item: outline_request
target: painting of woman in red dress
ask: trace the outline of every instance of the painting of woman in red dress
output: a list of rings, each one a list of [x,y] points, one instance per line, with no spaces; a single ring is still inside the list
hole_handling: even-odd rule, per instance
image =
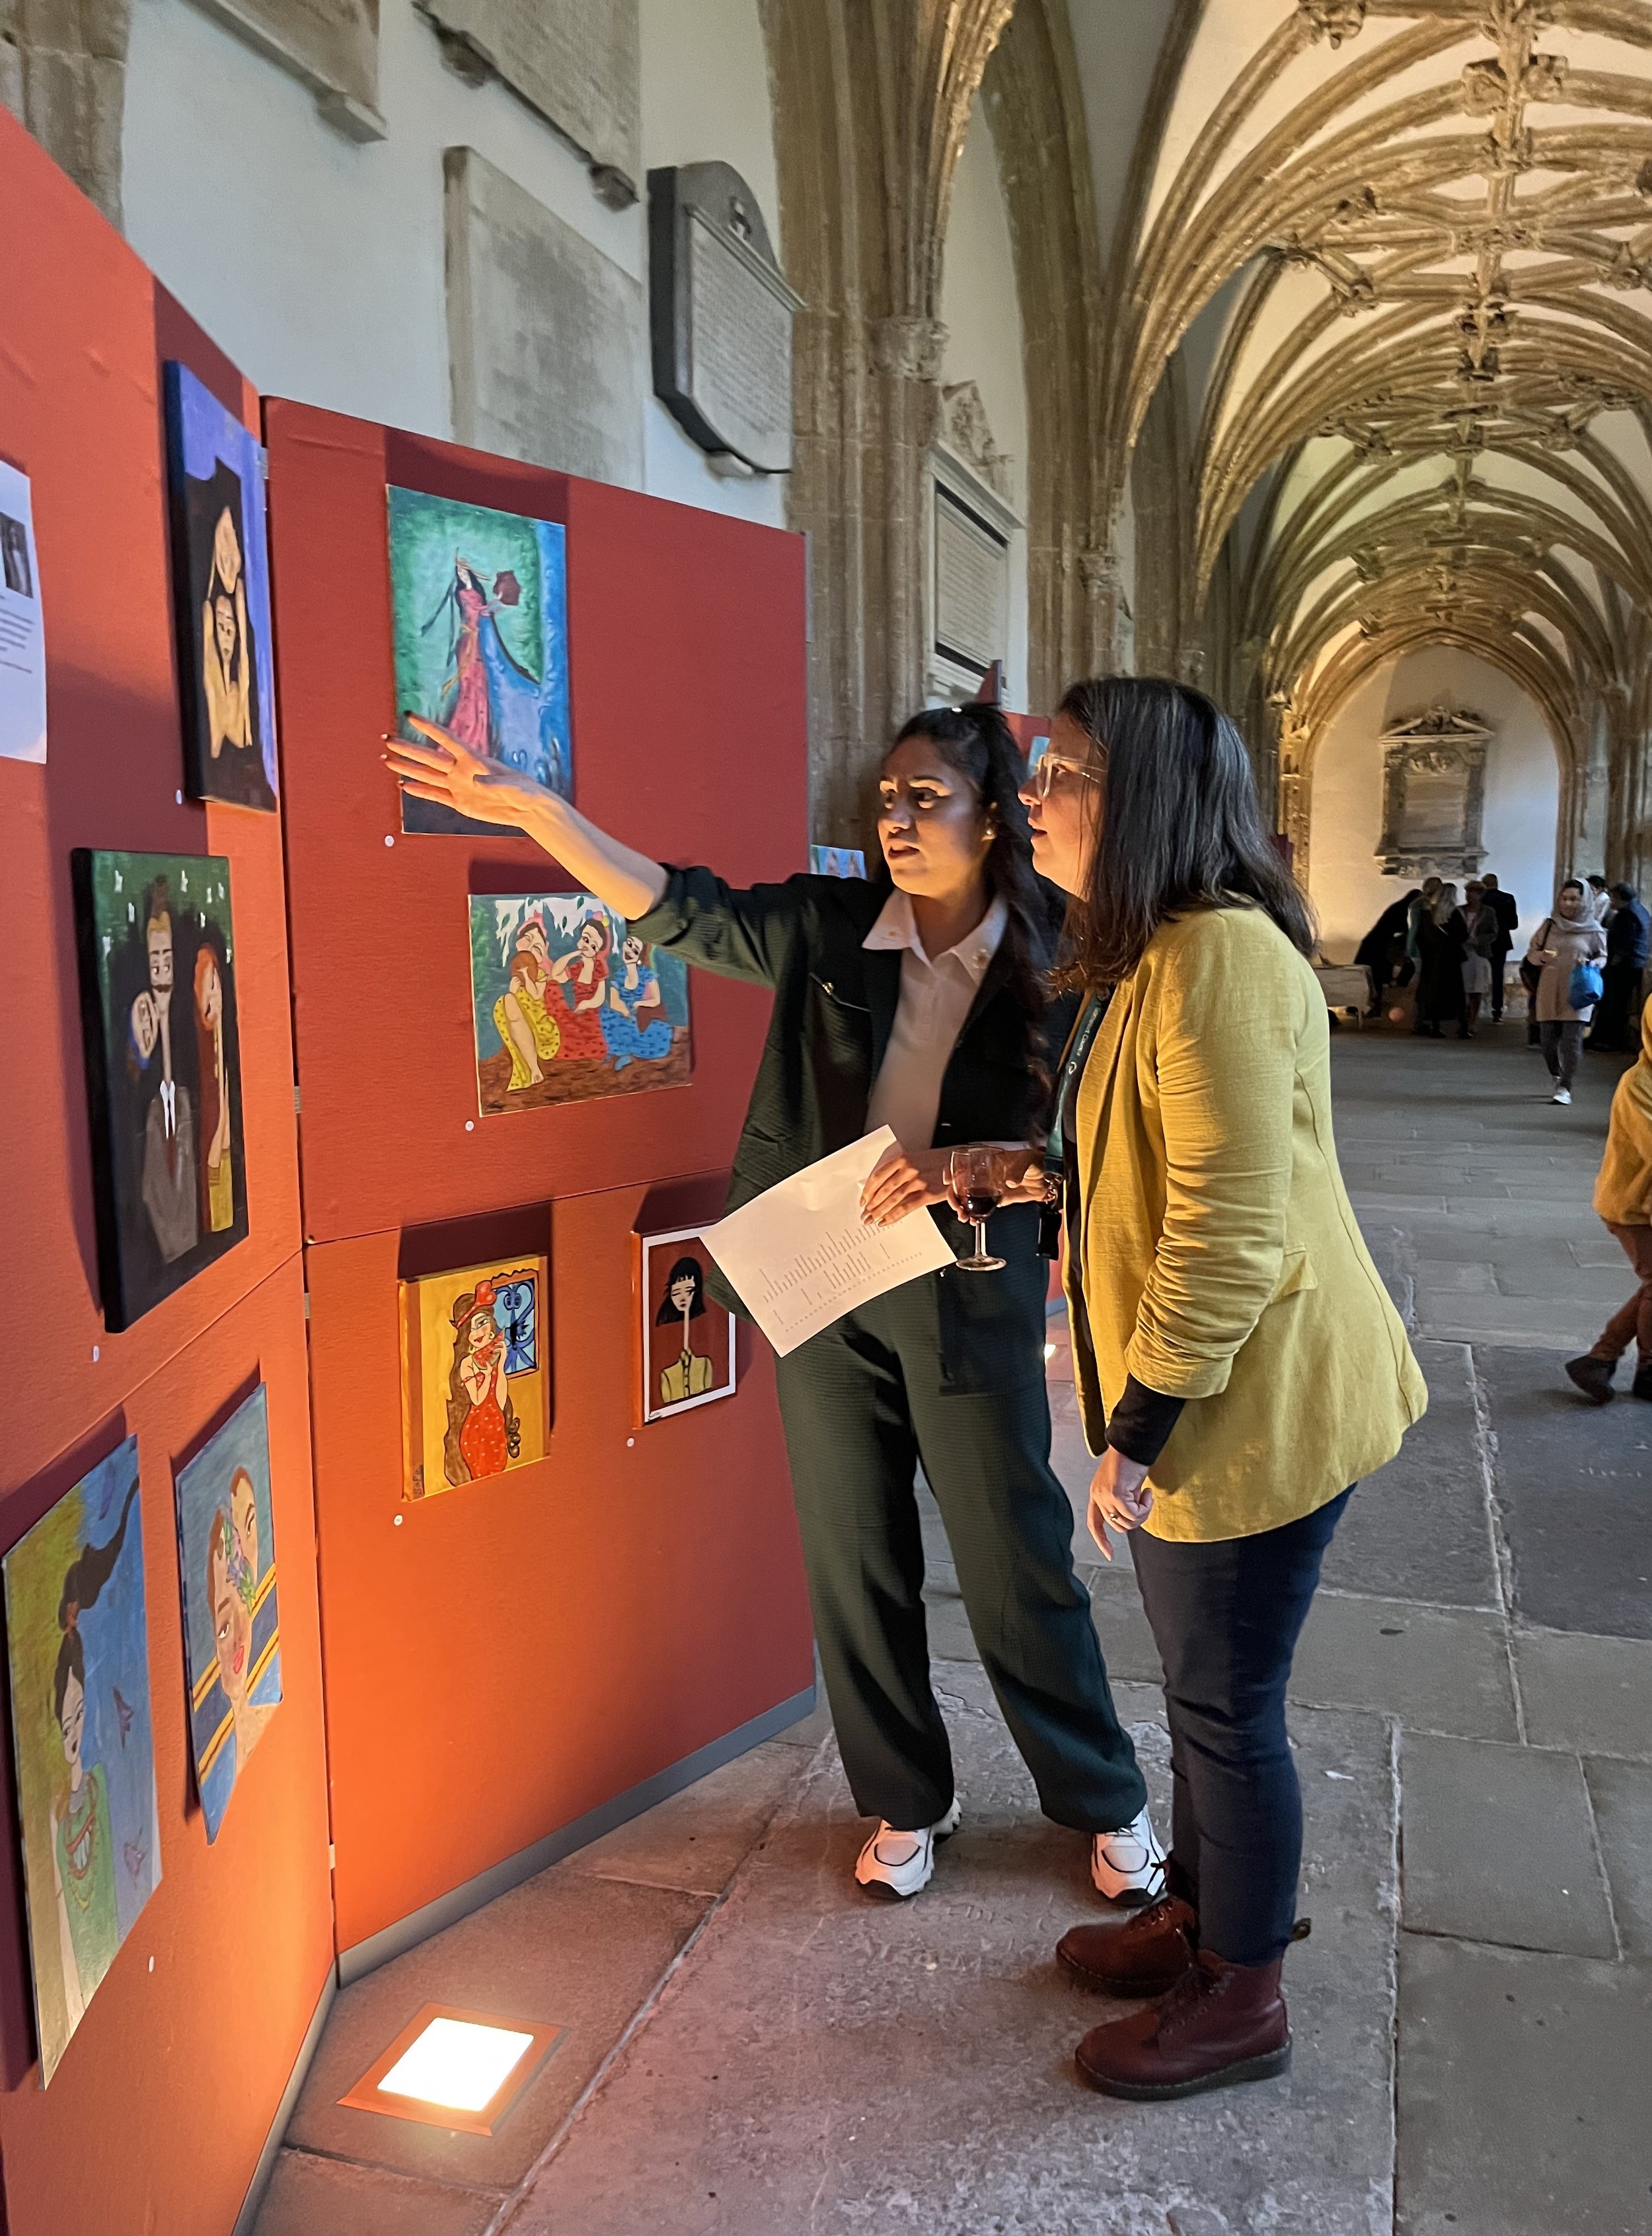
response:
[[[550,970],[559,988],[567,1015],[558,1016],[561,1028],[561,1059],[589,1057],[606,1062],[608,1049],[601,1022],[607,990],[612,935],[607,917],[592,913],[581,924],[573,951],[553,959]]]
[[[448,1426],[444,1444],[444,1474],[451,1487],[503,1471],[520,1453],[521,1430],[506,1384],[506,1337],[496,1321],[496,1285],[485,1279],[456,1300],[451,1315],[455,1334],[453,1360],[449,1380]]]
[[[454,656],[454,672],[445,685],[444,727],[477,755],[490,756],[492,753],[490,693],[481,647],[481,623],[498,609],[489,599],[480,577],[466,560],[457,556],[452,597],[457,617]]]

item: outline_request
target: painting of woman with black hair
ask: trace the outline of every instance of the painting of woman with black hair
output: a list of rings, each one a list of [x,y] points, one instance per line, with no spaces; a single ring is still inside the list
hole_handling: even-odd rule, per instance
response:
[[[707,1293],[707,1256],[696,1229],[645,1237],[643,1280],[645,1388],[642,1417],[645,1422],[732,1394],[734,1385],[734,1322],[725,1309]]]
[[[22,1808],[26,1897],[43,2081],[49,2080],[160,1875],[135,1440],[128,1441],[63,1496],[4,1558],[4,1579],[14,1732]]]
[[[184,705],[188,788],[191,795],[267,810],[276,807],[273,687],[262,450],[252,435],[186,368],[172,364],[167,369],[174,587],[181,681]]]

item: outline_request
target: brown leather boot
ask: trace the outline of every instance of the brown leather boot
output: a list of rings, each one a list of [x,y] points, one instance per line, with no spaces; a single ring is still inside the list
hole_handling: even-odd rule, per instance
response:
[[[1056,1959],[1086,1986],[1118,1997],[1155,1997],[1169,1989],[1193,1963],[1197,1935],[1197,1917],[1190,1905],[1172,1894],[1141,1911],[1122,1926],[1087,1924],[1071,1929],[1057,1944]]]
[[[1254,1968],[1231,1964],[1202,1949],[1174,1988],[1157,2003],[1090,2031],[1076,2048],[1078,2068],[1091,2086],[1115,2097],[1149,2101],[1179,2098],[1212,2088],[1272,2076],[1287,2071],[1292,2050],[1287,2012],[1280,1989],[1281,1959]]]

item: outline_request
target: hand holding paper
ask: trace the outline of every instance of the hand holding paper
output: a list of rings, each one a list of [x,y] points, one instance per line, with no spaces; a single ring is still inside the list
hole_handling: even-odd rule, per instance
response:
[[[868,1227],[861,1220],[861,1194],[867,1177],[894,1141],[892,1131],[885,1126],[784,1180],[701,1234],[705,1245],[778,1353],[785,1355],[845,1313],[920,1275],[953,1263],[951,1253],[931,1219],[914,1213],[885,1227]]]

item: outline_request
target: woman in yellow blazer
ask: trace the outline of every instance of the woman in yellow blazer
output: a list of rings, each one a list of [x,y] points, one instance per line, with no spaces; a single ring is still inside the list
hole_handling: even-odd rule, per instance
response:
[[[1073,975],[1089,996],[1065,1062],[1062,1109],[1070,1308],[1078,1395],[1092,1451],[1091,1529],[1109,1559],[1109,1528],[1128,1532],[1144,1604],[1164,1666],[1174,1776],[1174,1840],[1166,1897],[1122,1929],[1076,1928],[1057,1953],[1087,1984],[1159,2001],[1088,2034],[1076,2053],[1085,2078],[1115,2095],[1168,2097],[1284,2070],[1290,2054],[1280,1963],[1293,1928],[1301,1841],[1300,1797],[1287,1739],[1283,1702],[1293,1655],[1332,1533],[1356,1482],[1391,1459],[1427,1402],[1425,1383],[1360,1235],[1338,1170],[1332,1132],[1327,1009],[1306,957],[1313,939],[1306,905],[1263,829],[1245,746],[1231,722],[1203,695],[1168,681],[1114,678],[1073,687],[1026,791],[1037,867],[1073,897],[1068,927]]]
[[[1593,1207],[1622,1246],[1636,1273],[1638,1287],[1610,1320],[1589,1351],[1566,1363],[1567,1375],[1594,1404],[1610,1401],[1616,1364],[1633,1343],[1637,1359],[1630,1391],[1635,1397],[1652,1400],[1652,1001],[1642,1013],[1640,1057],[1621,1077],[1611,1106],[1606,1148],[1594,1190]]]

